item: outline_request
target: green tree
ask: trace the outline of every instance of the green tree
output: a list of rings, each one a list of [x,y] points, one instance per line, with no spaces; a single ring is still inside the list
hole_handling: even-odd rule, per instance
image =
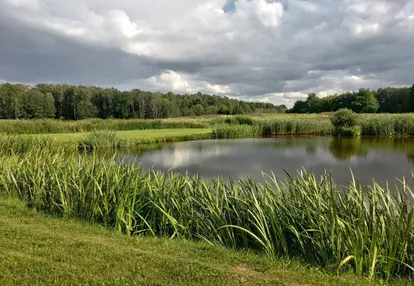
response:
[[[43,112],[44,107],[43,106],[43,100],[44,94],[38,90],[32,89],[21,94],[21,113],[23,118],[30,118],[28,119],[36,118],[40,118],[44,117]]]
[[[193,111],[196,116],[204,115],[205,113],[205,111],[203,105],[202,106],[199,102],[199,104],[197,104],[193,107]]]
[[[50,118],[56,117],[55,116],[56,111],[55,108],[55,101],[53,96],[52,93],[48,92],[47,92],[43,94],[43,117]]]
[[[16,84],[12,85],[12,84],[8,83],[1,85],[0,94],[0,118],[7,119],[14,119],[21,118],[22,116],[21,103],[23,94],[28,90],[28,86],[20,84]]]
[[[232,111],[232,114],[244,114],[244,111],[240,104],[236,104],[238,105],[235,105]]]
[[[408,99],[407,102],[407,111],[410,112],[414,112],[414,84],[413,84],[410,90],[410,94]]]
[[[378,108],[378,104],[377,100],[374,95],[370,90],[366,89],[360,89],[358,93],[353,93],[352,97],[353,99],[348,108],[352,109],[354,112],[359,113],[374,113],[376,112]]]
[[[217,114],[218,112],[218,107],[213,105],[211,105],[207,107],[206,110],[206,114]]]

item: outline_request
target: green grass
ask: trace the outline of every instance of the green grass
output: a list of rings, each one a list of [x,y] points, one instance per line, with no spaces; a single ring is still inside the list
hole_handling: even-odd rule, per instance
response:
[[[65,148],[67,152],[88,149],[86,150],[99,149],[106,149],[111,148],[115,149],[124,148],[139,148],[144,145],[180,141],[207,139],[211,139],[211,129],[197,129],[165,129],[143,130],[119,131],[96,131],[88,133],[72,133],[50,134],[26,135],[0,135],[0,153],[7,154],[22,153],[39,150],[48,150],[51,152]]]
[[[206,241],[236,249],[250,249],[264,254],[271,259],[282,256],[301,260],[311,265],[334,271],[342,272],[351,269],[358,275],[388,280],[398,276],[413,280],[414,248],[414,196],[407,184],[401,184],[398,189],[383,188],[374,183],[370,186],[362,186],[352,181],[346,189],[337,187],[329,175],[318,178],[304,171],[286,181],[281,181],[271,176],[264,176],[264,184],[245,179],[231,184],[221,180],[205,181],[197,177],[191,177],[170,173],[166,174],[143,171],[135,165],[118,164],[113,161],[96,156],[85,157],[58,153],[50,155],[46,149],[44,153],[30,153],[23,156],[0,156],[0,192],[19,197],[32,207],[57,216],[80,219],[100,224],[130,235],[142,235]]]
[[[75,133],[90,132],[98,130],[111,131],[134,130],[159,129],[199,128],[205,128],[209,127],[208,120],[185,120],[181,121],[163,120],[123,119],[90,119],[75,121],[68,121],[49,119],[37,119],[35,120],[0,120],[0,134],[30,134],[63,133]]]
[[[364,285],[376,285],[376,283],[370,283],[364,278],[359,278],[349,273],[336,277],[318,269],[306,267],[296,262],[281,259],[274,261],[246,252],[238,252],[200,242],[196,243],[189,241],[125,236],[103,228],[74,220],[48,217],[25,207],[23,202],[15,199],[0,198],[0,285],[6,286],[13,285],[242,285]],[[404,281],[399,281],[394,285],[405,285]]]
[[[259,114],[240,116],[227,116],[223,115],[192,117],[186,117],[155,120],[129,119],[125,120],[117,119],[91,119],[75,121],[68,121],[47,119],[33,120],[0,120],[0,134],[44,134],[67,133],[81,133],[97,131],[118,131],[135,130],[166,129],[211,128],[226,125],[230,127],[237,125],[241,125],[256,126],[259,130],[260,136],[281,135],[303,135],[307,134],[322,135],[328,135],[333,134],[334,129],[330,121],[330,119],[333,113],[324,113],[322,114]],[[362,135],[371,135],[401,136],[414,135],[414,114],[359,114],[362,130]],[[239,138],[244,135],[238,135]]]
[[[121,139],[130,140],[150,140],[150,141],[154,138],[172,138],[189,136],[196,135],[202,135],[211,134],[211,129],[205,128],[199,129],[193,128],[195,129],[162,129],[140,130],[118,131],[113,132]],[[89,133],[60,133],[56,134],[47,134],[41,135],[47,138],[51,138],[58,141],[76,141],[81,140],[86,137]]]

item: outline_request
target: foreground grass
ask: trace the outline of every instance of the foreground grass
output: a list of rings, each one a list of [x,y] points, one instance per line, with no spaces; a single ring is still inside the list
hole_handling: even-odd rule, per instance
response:
[[[176,240],[136,237],[130,237],[78,221],[45,216],[29,209],[19,200],[0,197],[0,279],[0,285],[170,285],[377,285],[350,274],[343,274],[340,278],[329,275],[317,269],[306,268],[297,263],[284,261],[271,261],[266,258],[245,252],[238,252],[211,245],[180,240]],[[401,280],[395,285],[406,285]]]
[[[0,192],[21,198],[30,206],[49,214],[97,223],[130,235],[143,235],[205,241],[235,249],[249,249],[266,254],[268,258],[287,257],[304,260],[311,265],[332,271],[347,272],[350,268],[358,275],[376,279],[392,280],[398,277],[413,279],[414,245],[414,194],[407,185],[402,183],[397,189],[383,188],[375,184],[363,186],[352,180],[346,189],[338,187],[328,174],[319,178],[305,171],[285,181],[265,175],[262,184],[248,179],[230,183],[223,180],[206,181],[196,176],[190,177],[172,173],[166,174],[143,170],[137,165],[128,165],[105,159],[93,153],[89,157],[60,153],[50,154],[48,149],[40,153],[30,153],[23,156],[0,156]]]

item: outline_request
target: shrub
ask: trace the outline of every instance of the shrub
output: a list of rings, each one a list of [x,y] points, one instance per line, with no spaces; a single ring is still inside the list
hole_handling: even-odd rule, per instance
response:
[[[340,127],[336,129],[336,135],[347,136],[360,136],[361,134],[361,128],[358,126],[354,126],[352,127]]]
[[[253,125],[254,123],[253,119],[250,117],[242,116],[238,116],[234,118],[238,121],[238,123],[241,125]]]
[[[337,129],[341,127],[352,127],[357,125],[358,123],[358,118],[357,114],[353,112],[353,111],[346,108],[342,109],[341,109],[334,113],[334,114],[331,119],[332,124],[334,125],[335,129]]]

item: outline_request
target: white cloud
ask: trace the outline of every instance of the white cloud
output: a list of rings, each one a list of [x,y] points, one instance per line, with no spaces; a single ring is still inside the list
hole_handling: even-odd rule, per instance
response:
[[[233,18],[253,20],[257,17],[262,24],[267,27],[274,27],[278,26],[280,22],[283,15],[283,4],[276,2],[270,3],[265,0],[257,0],[253,1],[243,0],[239,0],[234,3],[236,8]]]
[[[144,32],[142,28],[141,30],[135,22],[131,22],[129,17],[124,11],[116,10],[110,10],[108,13],[108,17],[110,22],[125,36],[129,38],[132,38]]]
[[[283,15],[283,5],[280,3],[268,3],[265,1],[260,1],[258,5],[258,13],[260,18],[262,22],[265,26],[278,26]]]
[[[380,26],[378,23],[375,23],[371,24],[357,24],[355,27],[354,33],[357,35],[372,35],[378,32],[379,32]]]
[[[188,82],[183,75],[180,74],[176,72],[169,70],[170,71],[163,72],[158,76],[150,77],[152,78],[148,79],[150,85],[161,88],[162,89],[180,93],[189,93],[193,92],[193,90]]]
[[[229,86],[216,85],[213,85],[209,83],[205,83],[205,87],[203,90],[204,92],[216,94],[228,94],[232,91],[231,90]]]

